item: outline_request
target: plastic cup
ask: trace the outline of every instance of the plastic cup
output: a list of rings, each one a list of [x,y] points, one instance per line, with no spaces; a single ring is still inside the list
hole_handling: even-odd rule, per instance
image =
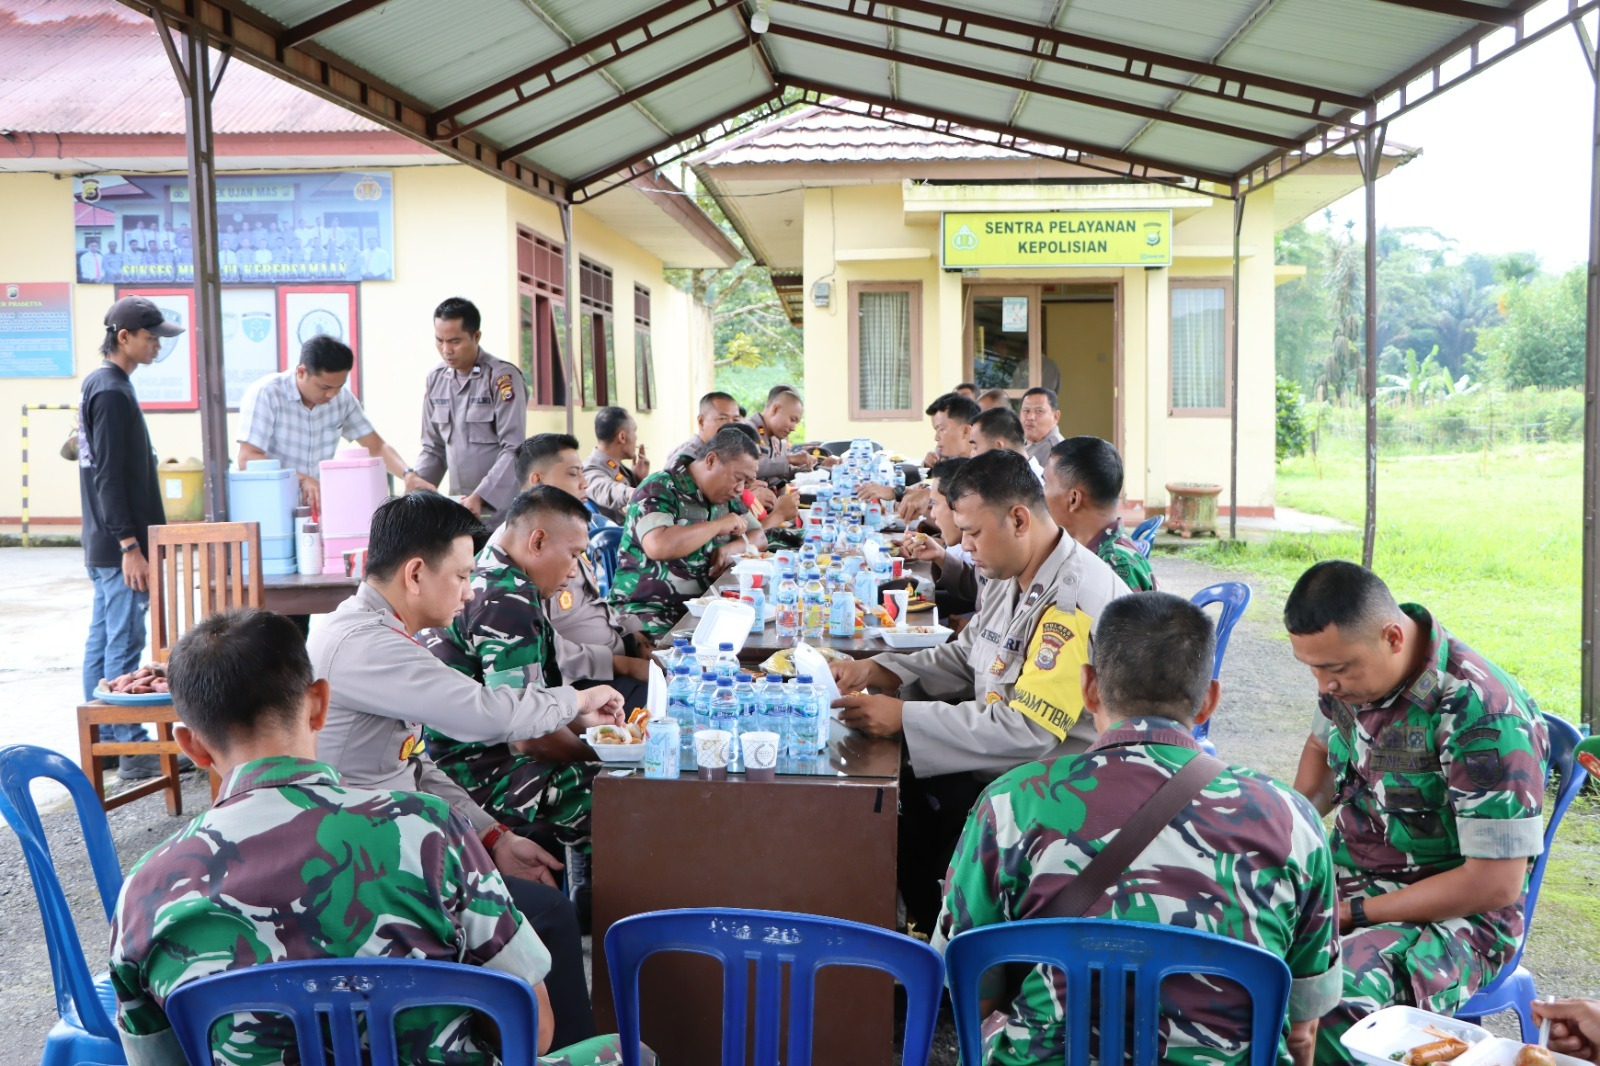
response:
[[[883,606],[890,613],[894,620],[894,628],[903,629],[908,625],[907,616],[909,604],[909,591],[902,589],[897,590],[887,590],[882,593]]]
[[[344,572],[346,577],[364,579],[368,549],[344,550],[342,556]]]
[[[892,567],[892,578],[899,579],[903,577],[904,560],[900,557],[893,557],[891,561]]]
[[[739,737],[747,781],[774,781],[778,755],[781,739],[777,733],[764,731],[754,731],[746,733],[741,733]]]
[[[717,781],[726,779],[731,752],[732,734],[724,730],[699,730],[694,733],[694,750],[700,779]]]

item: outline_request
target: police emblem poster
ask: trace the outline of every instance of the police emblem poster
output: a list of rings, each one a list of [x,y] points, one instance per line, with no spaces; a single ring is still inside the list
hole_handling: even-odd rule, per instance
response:
[[[120,287],[116,298],[137,295],[150,299],[160,311],[164,320],[181,326],[184,332],[173,338],[162,338],[156,359],[152,364],[138,368],[130,377],[141,408],[150,411],[193,411],[198,409],[197,365],[193,345],[193,297],[190,289],[175,289]]]
[[[315,287],[285,287],[279,289],[279,319],[281,336],[282,358],[280,365],[284,368],[297,364],[301,347],[306,341],[319,334],[327,334],[349,346],[357,356],[347,385],[359,400],[361,362],[358,335],[357,287],[352,285]]]
[[[230,410],[237,410],[247,389],[258,379],[279,371],[279,348],[276,289],[268,288],[240,289],[224,288],[221,293],[225,405]]]

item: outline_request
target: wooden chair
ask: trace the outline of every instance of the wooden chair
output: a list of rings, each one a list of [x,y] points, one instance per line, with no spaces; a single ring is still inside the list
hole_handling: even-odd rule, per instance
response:
[[[153,660],[165,664],[177,639],[198,622],[214,613],[242,607],[260,607],[263,602],[263,582],[259,564],[245,572],[244,553],[247,547],[252,561],[261,559],[258,523],[184,523],[150,527],[149,586]],[[78,708],[81,765],[107,810],[164,789],[170,814],[181,814],[181,784],[178,772],[178,748],[171,734],[176,715],[170,705],[153,707],[119,706],[93,701]],[[150,754],[160,757],[161,775],[107,800],[99,757]],[[154,722],[156,739],[125,743],[98,739],[98,725]],[[221,781],[213,772],[210,782],[213,800]]]

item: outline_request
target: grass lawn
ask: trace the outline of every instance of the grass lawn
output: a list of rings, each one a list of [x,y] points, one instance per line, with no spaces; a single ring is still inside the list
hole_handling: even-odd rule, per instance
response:
[[[1582,454],[1579,445],[1530,445],[1496,452],[1379,459],[1378,533],[1373,566],[1400,599],[1427,606],[1449,630],[1517,677],[1543,709],[1577,722],[1580,716],[1580,645]],[[1274,535],[1264,543],[1218,541],[1191,554],[1216,566],[1250,571],[1271,583],[1278,602],[1306,566],[1325,558],[1360,559],[1361,534]],[[1342,519],[1359,528],[1364,516],[1364,473],[1359,453],[1323,456],[1319,466],[1306,457],[1279,465],[1276,494],[1280,505]]]

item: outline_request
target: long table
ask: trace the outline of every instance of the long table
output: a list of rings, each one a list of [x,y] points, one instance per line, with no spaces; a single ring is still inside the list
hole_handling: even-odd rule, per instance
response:
[[[302,575],[297,573],[288,575],[267,575],[263,577],[264,608],[281,614],[302,615],[331,613],[344,600],[354,593],[362,579],[336,575]]]
[[[652,910],[712,906],[790,911],[830,916],[890,928],[895,927],[899,739],[870,739],[832,722],[827,753],[804,766],[788,765],[773,782],[750,782],[738,773],[721,782],[700,781],[690,769],[678,780],[646,779],[640,771],[598,774],[593,792],[593,1002],[600,1031],[615,1031],[616,1020],[603,944],[607,928],[624,917]],[[691,953],[668,953],[648,959],[641,972],[642,1037],[666,1063],[716,1064],[720,1061],[722,977],[718,961]],[[818,978],[813,1062],[876,1066],[893,1061],[893,982],[886,974],[850,967],[829,967]]]

